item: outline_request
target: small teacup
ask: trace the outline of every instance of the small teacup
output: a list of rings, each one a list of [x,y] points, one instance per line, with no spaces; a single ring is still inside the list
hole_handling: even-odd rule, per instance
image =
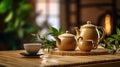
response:
[[[80,40],[78,43],[78,47],[81,51],[90,52],[93,48],[94,50],[94,45],[92,40]]]
[[[41,43],[27,43],[25,44],[24,45],[24,49],[28,52],[26,53],[33,54],[37,54],[39,51],[41,47]]]

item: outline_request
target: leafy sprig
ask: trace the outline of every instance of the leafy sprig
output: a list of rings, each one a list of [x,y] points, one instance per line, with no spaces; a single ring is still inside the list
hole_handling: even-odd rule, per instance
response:
[[[38,31],[37,34],[31,34],[34,36],[33,40],[36,40],[41,42],[42,44],[41,48],[44,50],[46,49],[49,53],[50,49],[54,49],[56,47],[55,43],[57,43],[53,40],[46,39],[48,38],[46,37],[50,34],[45,34],[42,38],[40,35],[40,31]]]
[[[101,43],[99,44],[103,47],[109,49],[111,54],[115,54],[118,50],[119,52],[120,44],[120,30],[117,26],[116,30],[116,34],[114,34],[107,38]]]
[[[42,46],[43,50],[47,49],[48,52],[52,49],[56,48],[55,42],[56,43],[54,40],[49,40],[45,38],[47,37],[41,38],[42,42],[43,40],[43,45]]]
[[[55,41],[51,39],[52,40],[47,39],[47,36],[50,35],[54,36],[58,36],[63,33],[62,27],[61,29],[60,27],[57,31],[57,29],[53,27],[49,27],[49,29],[50,33],[46,34],[42,37],[40,36],[40,32],[39,30],[37,34],[31,34],[36,37],[32,39],[36,40],[36,39],[40,41],[41,39],[43,44],[42,47],[42,49],[45,50],[45,48],[48,52],[52,49],[55,49],[56,47],[56,41]]]

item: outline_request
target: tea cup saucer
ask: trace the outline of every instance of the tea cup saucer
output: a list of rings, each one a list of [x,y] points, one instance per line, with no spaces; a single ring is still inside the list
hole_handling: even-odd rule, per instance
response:
[[[21,52],[20,54],[24,56],[32,57],[33,56],[39,56],[44,55],[39,53],[35,54],[30,54],[26,52]]]

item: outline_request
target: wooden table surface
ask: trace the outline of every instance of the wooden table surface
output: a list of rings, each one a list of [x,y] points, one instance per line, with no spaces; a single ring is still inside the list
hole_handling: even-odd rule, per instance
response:
[[[25,57],[19,54],[20,53],[24,51],[25,50],[19,50],[15,51],[0,51],[0,67],[53,67],[51,66],[58,67],[102,67],[100,66],[105,67],[120,67],[120,55],[119,53],[115,55],[100,55],[84,56],[66,56],[54,55],[50,55],[50,57],[46,58],[42,58],[38,57],[36,58],[32,57],[34,58]]]

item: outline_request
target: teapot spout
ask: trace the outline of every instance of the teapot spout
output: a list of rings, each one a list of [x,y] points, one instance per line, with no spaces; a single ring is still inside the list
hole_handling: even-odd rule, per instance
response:
[[[61,44],[61,40],[57,37],[54,37],[56,41],[57,44],[55,45],[59,46]]]
[[[80,34],[80,31],[78,27],[74,27],[74,28],[76,32],[76,37],[78,38]]]

